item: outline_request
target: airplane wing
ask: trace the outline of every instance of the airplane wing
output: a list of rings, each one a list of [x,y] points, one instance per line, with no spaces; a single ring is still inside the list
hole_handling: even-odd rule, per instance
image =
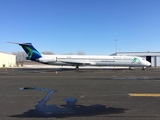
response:
[[[77,61],[71,60],[58,60],[58,61],[66,63],[72,65],[81,65],[79,66],[88,65],[96,65],[96,63],[95,62],[83,61],[79,61],[75,60]]]

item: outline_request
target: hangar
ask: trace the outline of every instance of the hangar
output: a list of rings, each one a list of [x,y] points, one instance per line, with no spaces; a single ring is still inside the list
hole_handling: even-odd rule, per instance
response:
[[[15,67],[16,65],[16,56],[15,55],[2,52],[0,52],[0,68],[5,67]]]
[[[114,54],[111,55],[124,56],[124,55],[131,56],[139,56],[145,59],[151,63],[151,66],[156,67],[160,67],[160,52],[118,52]]]

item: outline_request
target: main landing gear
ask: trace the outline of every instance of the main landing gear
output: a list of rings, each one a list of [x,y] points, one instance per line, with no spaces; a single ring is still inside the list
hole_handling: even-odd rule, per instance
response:
[[[75,69],[77,72],[79,70],[79,66],[77,65]]]

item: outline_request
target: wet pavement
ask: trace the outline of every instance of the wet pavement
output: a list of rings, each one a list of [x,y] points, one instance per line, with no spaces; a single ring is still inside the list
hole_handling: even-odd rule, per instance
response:
[[[0,107],[1,105],[0,114],[0,118],[3,120],[32,119],[36,120],[37,119],[66,119],[71,120],[80,119],[84,119],[88,120],[92,119],[99,120],[107,119],[111,120],[115,119],[122,120],[136,120],[134,119],[143,120],[151,120],[160,119],[160,97],[150,97],[146,96],[140,97],[133,97],[129,96],[130,93],[151,94],[160,94],[160,70],[156,68],[151,70],[151,68],[144,71],[140,69],[136,69],[132,70],[122,69],[111,70],[103,69],[95,70],[84,69],[77,71],[70,69],[0,69]]]

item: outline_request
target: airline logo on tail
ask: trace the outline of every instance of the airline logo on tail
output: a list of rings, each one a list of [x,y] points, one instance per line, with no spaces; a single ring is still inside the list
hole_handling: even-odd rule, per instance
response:
[[[19,44],[21,47],[22,45],[22,47],[28,55],[27,59],[30,60],[35,60],[43,56],[33,47],[31,43],[26,43],[24,44]]]
[[[27,49],[26,52],[27,50],[28,57],[27,58],[28,60],[35,59],[42,57],[42,56],[39,52],[35,50],[30,48],[31,47],[25,46],[21,46],[25,49]]]

